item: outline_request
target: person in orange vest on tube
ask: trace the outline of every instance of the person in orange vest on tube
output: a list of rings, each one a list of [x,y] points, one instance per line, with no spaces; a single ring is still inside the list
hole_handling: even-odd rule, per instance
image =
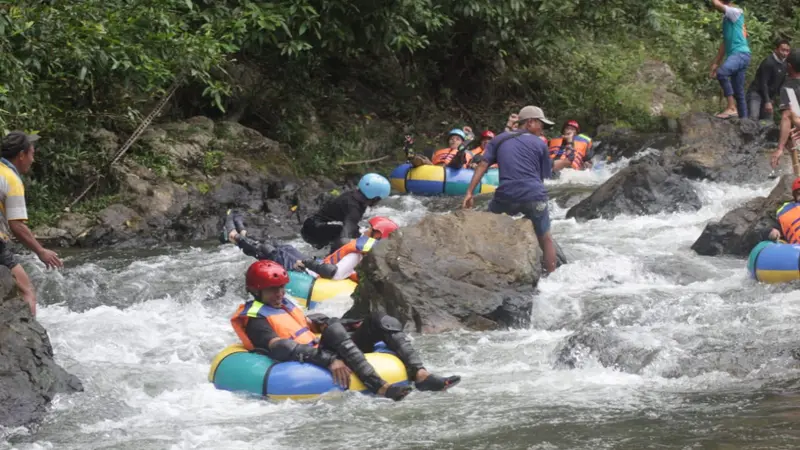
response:
[[[289,281],[286,269],[275,261],[261,260],[251,264],[246,273],[246,288],[252,298],[239,306],[231,320],[232,327],[246,349],[253,350],[258,349],[275,361],[298,361],[313,364],[330,370],[335,383],[344,388],[348,387],[351,373],[355,372],[364,385],[375,394],[400,401],[411,392],[410,386],[391,385],[381,378],[364,356],[364,352],[372,352],[376,343],[382,341],[405,365],[409,378],[419,391],[444,391],[460,382],[460,376],[441,377],[428,372],[403,330],[402,323],[396,318],[376,311],[363,321],[353,321],[327,317],[321,314],[305,315],[299,306],[285,296],[285,286]],[[321,333],[319,340],[314,333]]]
[[[800,244],[800,177],[795,179],[792,185],[792,193],[793,201],[784,203],[777,211],[775,220],[773,222],[774,227],[769,230],[768,239],[775,241],[781,239],[790,244]]]

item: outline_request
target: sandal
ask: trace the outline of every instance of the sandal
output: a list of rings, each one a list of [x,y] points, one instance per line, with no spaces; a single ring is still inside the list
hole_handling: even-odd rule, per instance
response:
[[[727,119],[738,116],[738,112],[726,112],[724,111],[714,116],[721,119]]]

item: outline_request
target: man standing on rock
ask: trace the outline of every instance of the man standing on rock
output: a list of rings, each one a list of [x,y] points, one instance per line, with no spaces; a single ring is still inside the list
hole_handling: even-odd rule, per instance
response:
[[[713,6],[724,14],[722,27],[723,35],[723,41],[711,66],[710,77],[718,79],[727,100],[727,108],[716,116],[725,119],[738,115],[741,119],[748,117],[745,95],[745,80],[747,69],[750,63],[751,53],[747,39],[747,35],[743,10],[731,5],[731,0],[712,0]],[[724,56],[725,62],[720,66]]]
[[[473,204],[473,192],[490,165],[498,162],[499,170],[499,185],[489,205],[489,211],[498,214],[506,213],[512,216],[521,213],[532,221],[535,233],[544,254],[545,267],[548,273],[553,272],[556,268],[556,249],[550,231],[550,222],[548,206],[548,196],[543,181],[551,176],[552,168],[547,145],[542,139],[544,128],[553,126],[553,122],[546,118],[541,108],[534,106],[525,106],[517,115],[518,131],[506,131],[489,142],[484,154],[484,158],[477,167],[463,201],[463,208],[471,208]]]
[[[789,140],[792,128],[792,112],[787,89],[794,90],[796,96],[800,101],[800,50],[796,49],[791,51],[787,59],[787,64],[788,78],[780,89],[780,102],[779,109],[781,112],[780,132],[777,150],[772,155],[772,167],[777,168],[780,159]]]
[[[0,167],[0,212],[4,216],[0,222],[0,248],[0,263],[10,268],[17,285],[22,293],[23,299],[30,307],[33,316],[36,312],[36,295],[32,285],[23,267],[18,263],[8,247],[11,234],[37,255],[48,268],[63,267],[63,263],[55,252],[44,248],[36,239],[25,223],[28,219],[25,198],[24,186],[19,174],[27,174],[34,160],[35,149],[33,144],[40,138],[36,135],[28,135],[19,131],[14,131],[5,136],[2,142],[2,157]]]
[[[750,118],[757,121],[760,120],[771,119],[774,111],[772,100],[777,96],[780,88],[784,82],[786,77],[786,59],[790,52],[790,45],[789,41],[785,39],[781,39],[776,44],[775,50],[760,63],[756,75],[749,88],[747,94]]]

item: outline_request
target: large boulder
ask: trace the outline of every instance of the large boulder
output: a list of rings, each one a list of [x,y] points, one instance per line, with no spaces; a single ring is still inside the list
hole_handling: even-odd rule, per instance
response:
[[[439,332],[466,327],[473,329],[492,329],[511,326],[524,326],[530,322],[533,293],[541,272],[541,252],[528,220],[515,220],[508,216],[476,211],[459,211],[451,214],[427,216],[416,225],[401,229],[367,255],[359,266],[360,279],[353,306],[345,317],[363,317],[372,311],[380,310],[397,317],[408,327],[420,332]]]
[[[45,413],[48,405],[57,393],[71,393],[83,390],[81,382],[74,376],[68,373],[54,361],[52,348],[46,330],[31,316],[29,308],[18,296],[9,269],[0,265],[0,346],[0,425],[8,427],[22,426],[40,420]]]
[[[669,149],[663,153],[663,164],[677,173],[690,178],[735,183],[765,180],[772,170],[769,161],[765,154],[765,149],[773,145],[766,145],[769,128],[761,127],[757,122],[747,119],[735,119],[723,120],[704,113],[691,113],[680,118],[680,145]]]
[[[701,202],[690,182],[659,165],[654,164],[649,159],[634,163],[614,175],[589,196],[568,210],[566,217],[587,220],[598,218],[612,218],[621,214],[642,215],[683,210],[698,210],[701,206]]]
[[[764,239],[764,230],[768,228],[777,210],[783,203],[791,200],[791,186],[795,177],[790,175],[784,175],[767,197],[758,197],[726,213],[721,220],[707,224],[703,232],[691,248],[699,254],[708,256],[727,255],[742,257],[747,257],[754,246]]]

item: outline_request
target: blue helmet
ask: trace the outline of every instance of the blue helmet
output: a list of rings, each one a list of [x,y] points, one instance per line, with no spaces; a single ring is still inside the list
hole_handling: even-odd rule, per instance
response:
[[[391,189],[389,180],[383,176],[376,173],[368,173],[361,178],[358,184],[359,189],[367,199],[373,199],[377,198],[382,199],[389,196]]]
[[[448,134],[448,138],[453,135],[459,136],[462,140],[466,140],[466,135],[462,129],[455,128],[457,129],[452,129]]]

